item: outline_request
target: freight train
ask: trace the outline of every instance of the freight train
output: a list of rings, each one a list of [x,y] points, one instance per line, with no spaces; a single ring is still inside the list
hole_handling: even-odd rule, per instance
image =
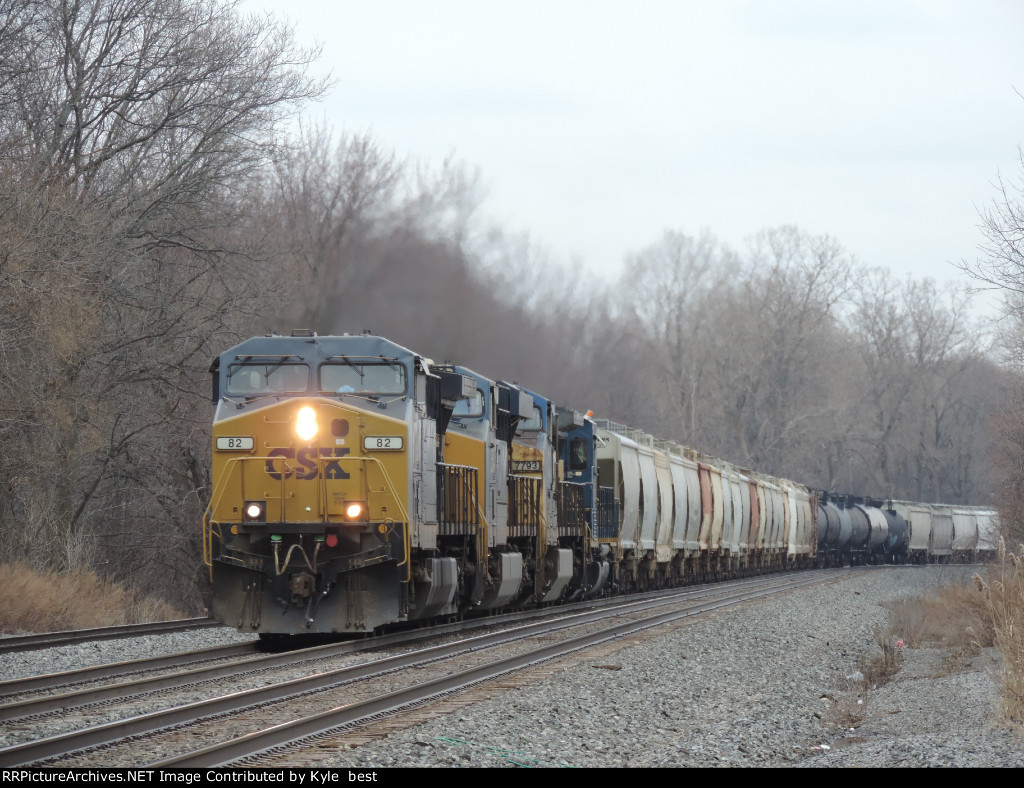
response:
[[[453,363],[439,364],[372,333],[325,337],[306,330],[249,339],[219,355],[211,365],[214,403],[211,498],[203,519],[204,558],[212,581],[211,615],[228,626],[269,637],[307,633],[369,633],[391,624],[440,620],[487,612],[796,568],[882,562],[974,560],[995,550],[999,522],[990,510],[839,497],[721,461],[645,432],[560,405],[515,383],[495,380]]]

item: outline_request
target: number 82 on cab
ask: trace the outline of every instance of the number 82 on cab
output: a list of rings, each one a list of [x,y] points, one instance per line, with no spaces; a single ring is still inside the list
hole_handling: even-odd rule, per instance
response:
[[[402,436],[363,436],[363,448],[367,451],[398,451],[404,449],[404,440]]]

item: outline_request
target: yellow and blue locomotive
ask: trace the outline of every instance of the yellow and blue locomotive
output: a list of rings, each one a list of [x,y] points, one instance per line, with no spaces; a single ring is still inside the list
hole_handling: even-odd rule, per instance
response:
[[[212,492],[204,523],[204,552],[213,584],[211,615],[243,631],[286,634],[305,632],[367,632],[389,622],[455,613],[461,579],[455,559],[438,550],[438,441],[457,402],[471,393],[469,379],[446,371],[432,372],[426,359],[388,340],[371,335],[324,337],[298,330],[291,335],[248,339],[219,356],[212,365],[216,411],[213,432]],[[475,497],[469,494],[472,473],[455,471],[447,481],[451,519],[476,524]]]

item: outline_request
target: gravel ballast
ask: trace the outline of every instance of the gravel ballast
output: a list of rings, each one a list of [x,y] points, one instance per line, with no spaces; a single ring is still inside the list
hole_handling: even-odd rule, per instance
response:
[[[902,649],[904,666],[886,685],[861,693],[856,673],[864,655],[878,653],[875,632],[888,624],[887,602],[928,593],[940,585],[970,578],[973,569],[955,566],[881,569],[689,621],[668,632],[562,669],[552,663],[525,686],[500,692],[447,715],[328,756],[319,748],[316,767],[371,768],[435,766],[506,767],[849,766],[872,767],[897,766],[1024,767],[1024,739],[999,720],[1000,662],[994,649],[955,655],[941,649]],[[3,679],[254,638],[225,629],[99,642],[7,655],[0,670]]]
[[[786,766],[915,766],[1016,767],[1024,765],[1024,740],[1000,723],[998,716],[999,662],[993,649],[985,650],[961,672],[934,679],[937,650],[904,649],[904,667],[889,684],[860,697],[847,691],[863,654],[876,653],[875,631],[889,622],[885,602],[927,593],[938,585],[971,578],[971,568],[917,567],[880,570],[706,617],[661,636],[541,679],[533,686],[504,693],[450,715],[340,754],[316,765],[357,768],[401,766],[571,766],[575,767]]]

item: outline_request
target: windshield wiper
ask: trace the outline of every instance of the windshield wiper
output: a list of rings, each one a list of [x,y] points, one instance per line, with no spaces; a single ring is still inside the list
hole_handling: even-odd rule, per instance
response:
[[[349,396],[374,402],[378,402],[380,399],[380,395],[371,393],[348,391],[336,391],[334,392],[322,392],[325,394],[332,396]]]
[[[221,400],[234,404],[238,410],[250,403],[264,399],[273,398],[279,401],[282,397],[297,396],[300,394],[272,393],[273,394],[253,395],[245,395],[239,394],[229,396],[242,397],[240,401],[231,400],[228,395],[223,395]]]
[[[398,361],[397,357],[386,357],[380,354],[379,358],[392,369],[397,371],[404,372],[406,367]]]
[[[239,356],[234,357],[236,361],[248,362],[248,366],[246,363],[234,365],[234,369],[229,368],[226,379],[230,382],[231,377],[238,372],[243,371],[249,371],[252,366],[251,362],[255,359],[270,359],[263,374],[269,388],[269,380],[271,373],[279,368],[289,359],[294,358],[301,362],[305,359],[301,356],[294,354],[274,355],[270,354],[259,354],[255,355]]]

